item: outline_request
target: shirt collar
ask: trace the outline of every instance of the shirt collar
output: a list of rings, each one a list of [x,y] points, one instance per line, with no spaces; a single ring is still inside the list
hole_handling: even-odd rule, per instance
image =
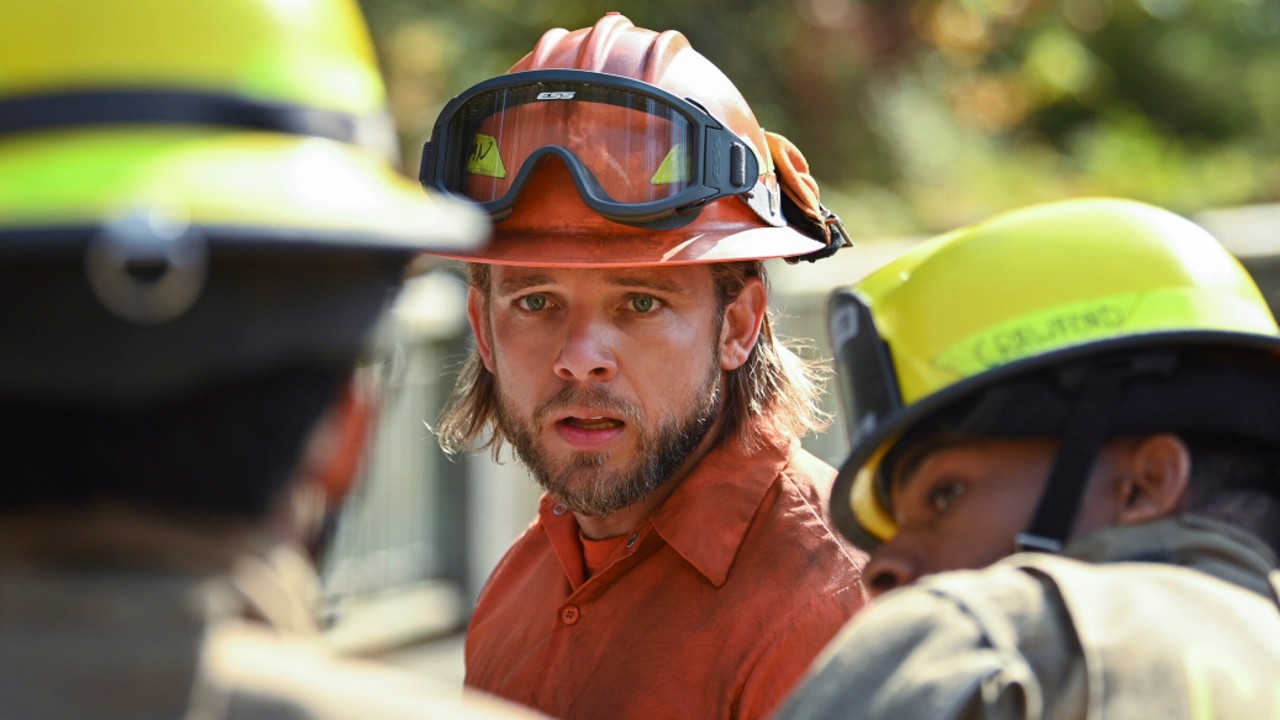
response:
[[[718,588],[725,582],[737,553],[766,493],[795,452],[799,443],[796,438],[769,438],[756,450],[747,450],[735,437],[709,451],[651,517],[651,525],[675,551]]]

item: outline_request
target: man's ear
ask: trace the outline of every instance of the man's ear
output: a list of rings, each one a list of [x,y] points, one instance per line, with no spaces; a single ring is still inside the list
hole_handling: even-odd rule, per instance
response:
[[[468,292],[467,314],[477,345],[477,349],[485,368],[491,373],[495,372],[492,357],[491,337],[488,331],[489,327],[486,315],[487,302],[476,287],[470,286]]]
[[[747,360],[758,341],[761,327],[767,311],[767,291],[762,280],[756,276],[748,279],[736,298],[726,307],[720,341],[720,360],[723,371],[732,371],[743,365]]]
[[[1190,481],[1191,463],[1190,450],[1179,436],[1165,433],[1139,438],[1126,457],[1119,489],[1121,498],[1118,524],[1137,524],[1160,519],[1175,514],[1183,501]]]

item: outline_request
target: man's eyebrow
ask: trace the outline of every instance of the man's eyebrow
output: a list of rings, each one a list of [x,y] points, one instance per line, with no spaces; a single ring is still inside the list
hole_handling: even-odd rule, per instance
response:
[[[496,288],[496,295],[500,297],[512,295],[520,292],[530,287],[549,284],[553,283],[552,276],[544,274],[536,274],[532,275],[524,275],[501,281]]]
[[[608,277],[606,283],[621,288],[647,290],[673,295],[688,295],[691,291],[685,284],[649,275],[633,274],[621,274]],[[539,273],[518,276],[501,281],[495,288],[495,295],[499,297],[514,295],[532,287],[556,284],[556,279],[550,274]]]
[[[638,289],[646,289],[669,294],[680,295],[687,295],[690,291],[684,284],[655,277],[636,275],[619,275],[609,279],[610,284],[618,287]]]

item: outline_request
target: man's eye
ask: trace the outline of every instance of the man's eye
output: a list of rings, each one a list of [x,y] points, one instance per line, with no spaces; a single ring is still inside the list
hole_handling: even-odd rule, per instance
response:
[[[545,309],[548,301],[545,295],[536,294],[532,294],[521,298],[516,302],[522,309],[533,311],[539,311]]]
[[[631,298],[631,305],[633,310],[642,313],[647,313],[652,311],[657,306],[657,302],[654,297],[646,295],[637,295]]]
[[[928,504],[936,512],[944,512],[960,497],[965,493],[966,487],[960,483],[946,482],[933,487],[928,494]]]

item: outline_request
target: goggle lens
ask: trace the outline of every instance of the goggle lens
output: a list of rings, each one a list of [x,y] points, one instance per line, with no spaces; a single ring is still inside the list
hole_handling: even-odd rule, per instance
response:
[[[676,195],[689,187],[693,177],[693,124],[678,111],[651,98],[607,87],[559,89],[549,82],[530,86],[497,89],[474,97],[455,116],[451,134],[459,148],[467,148],[446,167],[446,183],[457,192],[479,202],[492,202],[508,194],[519,172],[537,151],[550,147],[563,148],[586,168],[596,191],[611,202],[633,204],[652,202]]]

